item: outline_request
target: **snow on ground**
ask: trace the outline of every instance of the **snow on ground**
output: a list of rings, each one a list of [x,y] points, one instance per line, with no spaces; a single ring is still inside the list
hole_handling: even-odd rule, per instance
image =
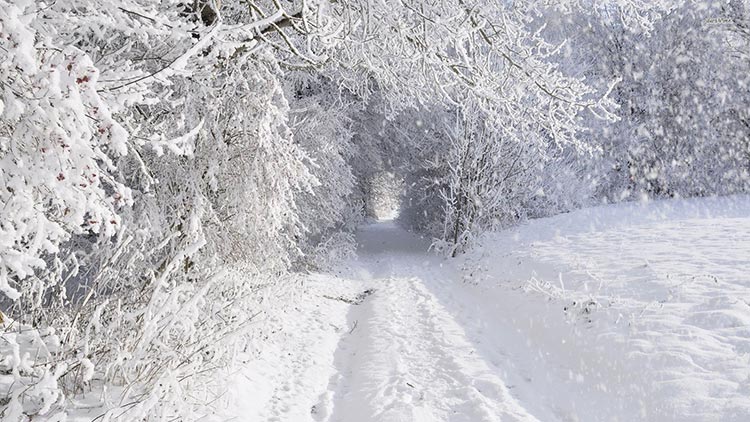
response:
[[[347,313],[362,291],[359,282],[328,274],[286,278],[273,283],[253,285],[249,294],[256,303],[253,324],[247,331],[247,342],[238,349],[234,368],[215,369],[203,391],[191,391],[185,405],[196,407],[196,414],[201,415],[200,421],[213,422],[242,421],[310,421],[311,410],[318,400],[317,395],[326,390],[337,346],[342,335],[348,330]],[[98,389],[75,399],[68,411],[67,420],[71,422],[83,422],[103,419],[102,401],[110,408],[117,405],[122,388],[108,386],[110,400],[103,400],[104,394]],[[117,408],[111,420],[116,421],[131,420]],[[26,355],[34,356],[39,353],[36,348],[26,347]],[[236,277],[244,276],[238,269],[227,276]],[[5,379],[0,375],[0,388]],[[4,346],[0,342],[0,353]],[[37,336],[35,331],[28,332]]]
[[[275,322],[282,329],[256,345],[261,351],[231,383],[237,420],[358,422],[379,421],[501,421],[524,420],[557,421],[750,421],[750,198],[729,198],[605,206],[534,221],[517,228],[487,237],[477,251],[460,260],[445,260],[425,252],[428,243],[387,222],[368,226],[360,233],[358,257],[334,275],[315,275],[305,283],[287,314],[279,314]]]
[[[247,352],[238,372],[229,377],[226,384],[229,388],[223,400],[228,406],[220,420],[253,421],[301,421],[310,420],[318,403],[318,396],[328,388],[328,380],[334,368],[334,358],[339,340],[352,328],[348,325],[347,312],[361,300],[363,290],[360,282],[331,275],[312,275],[302,282],[293,286],[278,286],[279,290],[267,296],[268,303],[263,305],[263,318],[259,319],[254,335],[246,347]]]
[[[442,264],[443,260],[426,254],[427,243],[403,231],[391,223],[382,223],[364,230],[360,235],[360,259],[357,265],[374,292],[358,309],[353,309],[350,318],[357,322],[357,328],[343,339],[337,357],[337,372],[332,379],[330,391],[324,406],[327,411],[317,420],[338,421],[467,421],[535,420],[512,396],[495,369],[478,355],[466,333],[431,290],[429,283],[448,282],[458,280],[458,274]]]
[[[619,205],[595,208],[535,221],[518,228],[492,236],[463,264],[468,268],[482,267],[480,272],[472,275],[476,285],[460,292],[479,311],[475,315],[501,336],[485,336],[495,343],[486,350],[506,348],[531,359],[513,359],[531,379],[518,394],[528,403],[535,400],[564,420],[699,420],[750,421],[750,198],[738,197]]]

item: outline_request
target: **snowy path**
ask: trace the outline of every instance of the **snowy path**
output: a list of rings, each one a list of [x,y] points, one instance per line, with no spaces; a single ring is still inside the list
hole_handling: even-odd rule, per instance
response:
[[[317,416],[319,421],[494,421],[535,420],[511,395],[495,367],[484,360],[473,346],[464,331],[426,285],[456,275],[440,267],[439,260],[424,253],[425,245],[404,232],[392,226],[381,224],[362,233],[360,254],[361,272],[375,291],[362,305],[353,309],[350,316],[353,332],[342,341],[337,358],[337,372],[330,381],[331,391],[323,397]]]

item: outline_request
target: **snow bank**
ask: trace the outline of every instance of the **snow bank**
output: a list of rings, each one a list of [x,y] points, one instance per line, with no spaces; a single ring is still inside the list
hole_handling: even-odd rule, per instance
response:
[[[293,421],[318,420],[328,411],[320,405],[327,402],[327,398],[322,396],[328,389],[329,379],[335,375],[334,358],[341,337],[351,330],[347,316],[361,290],[360,283],[329,275],[310,275],[303,281],[293,286],[287,285],[269,298],[271,302],[266,304],[263,318],[259,319],[254,335],[249,339],[236,372],[228,375],[223,389],[224,411],[217,415],[217,421],[231,420],[252,421]]]

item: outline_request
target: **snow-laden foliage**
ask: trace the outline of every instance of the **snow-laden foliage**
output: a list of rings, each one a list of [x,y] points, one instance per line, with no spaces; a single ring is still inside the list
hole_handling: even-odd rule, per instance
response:
[[[303,255],[300,263],[310,268],[323,268],[338,261],[334,258],[346,256],[354,249],[352,233],[362,218],[362,206],[352,199],[355,185],[355,177],[349,164],[351,160],[350,147],[353,135],[350,116],[351,98],[331,96],[332,82],[322,79],[293,75],[287,86],[287,97],[291,99],[294,108],[290,110],[290,126],[294,134],[294,140],[308,157],[308,170],[317,182],[311,189],[297,195],[295,204],[304,234],[297,237],[297,244]]]
[[[3,246],[0,264],[0,291],[14,301],[24,293],[40,295],[46,287],[42,280],[31,281],[36,271],[45,269],[44,255],[58,253],[60,243],[69,239],[71,235],[89,233],[113,236],[121,223],[117,210],[132,203],[130,191],[113,177],[113,160],[127,153],[127,133],[113,117],[109,106],[98,93],[100,72],[87,54],[71,46],[59,48],[28,23],[36,17],[26,9],[34,5],[30,2],[2,3],[0,48],[5,52],[0,68],[4,86],[0,103],[2,136],[0,140],[3,189],[0,194],[3,204],[0,214]]]
[[[477,234],[528,216],[537,216],[572,208],[586,198],[586,189],[576,191],[578,171],[570,166],[572,153],[590,154],[599,148],[582,135],[586,115],[607,122],[616,120],[616,104],[608,98],[617,81],[614,77],[600,87],[586,84],[584,76],[565,74],[555,62],[566,42],[550,43],[544,36],[544,26],[539,23],[549,11],[543,5],[532,2],[518,4],[513,7],[493,7],[480,1],[416,5],[404,4],[371,16],[357,27],[351,40],[360,40],[354,48],[345,43],[342,54],[336,60],[358,59],[341,76],[346,87],[371,101],[360,130],[381,155],[377,160],[365,159],[400,168],[407,185],[402,221],[439,238],[441,247],[457,252]],[[643,9],[621,2],[620,16],[640,22],[637,28],[649,27],[650,17],[669,8],[659,2]],[[555,13],[571,14],[582,6],[575,2],[552,6]],[[638,19],[629,12],[643,11]],[[369,46],[363,39],[380,41]]]
[[[594,2],[583,8],[536,5],[529,24],[538,45],[550,45],[548,63],[558,63],[559,75],[581,75],[568,80],[582,81],[612,101],[605,109],[582,103],[571,120],[551,120],[556,126],[547,126],[548,121],[534,119],[536,114],[546,114],[546,104],[554,104],[555,96],[532,96],[537,80],[524,90],[527,96],[511,101],[531,116],[507,114],[508,106],[498,106],[470,95],[440,113],[433,109],[413,118],[425,131],[415,130],[403,138],[419,139],[421,157],[406,164],[413,182],[407,184],[405,222],[438,238],[437,245],[454,253],[478,234],[529,217],[537,217],[571,209],[591,201],[615,201],[670,196],[714,195],[746,192],[750,186],[747,115],[747,64],[746,9],[737,2],[731,6],[702,2],[654,2],[636,17],[632,4]],[[554,135],[570,129],[571,138],[556,139]],[[524,78],[510,78],[516,86],[522,86]],[[412,163],[420,163],[423,169],[414,173]]]
[[[471,247],[477,234],[502,228],[523,219],[543,216],[572,209],[586,202],[591,191],[585,177],[577,172],[573,164],[578,153],[574,147],[550,147],[545,137],[520,139],[513,134],[525,130],[517,126],[511,128],[499,126],[480,110],[467,105],[466,110],[444,113],[437,122],[425,123],[431,116],[424,114],[411,117],[417,122],[401,126],[409,129],[393,136],[417,139],[420,146],[408,159],[422,163],[421,168],[407,177],[400,221],[439,240],[433,246],[452,255]]]
[[[237,337],[257,314],[250,307],[254,286],[278,280],[299,254],[297,242],[304,232],[297,210],[297,195],[317,185],[304,150],[296,145],[289,124],[289,109],[277,60],[264,49],[240,60],[233,56],[242,48],[219,36],[242,37],[242,30],[222,32],[222,21],[207,22],[179,4],[132,3],[103,8],[83,2],[58,2],[48,5],[16,2],[2,5],[3,48],[10,53],[4,63],[3,132],[3,232],[2,269],[4,293],[3,311],[13,317],[7,332],[54,326],[61,345],[44,353],[14,348],[16,354],[31,353],[34,372],[26,373],[10,360],[6,369],[20,374],[3,388],[9,420],[64,414],[72,404],[64,399],[92,388],[115,387],[113,396],[104,395],[94,404],[106,419],[194,418],[199,396],[210,403],[210,394],[201,394],[207,367],[220,367],[232,361]],[[227,277],[222,269],[229,264],[244,269],[244,278]]]
[[[585,71],[592,80],[620,79],[612,95],[619,107],[619,121],[607,124],[593,123],[591,137],[602,146],[602,154],[594,161],[592,172],[600,177],[598,195],[610,201],[634,198],[689,196],[700,196],[746,192],[750,186],[747,114],[748,89],[747,62],[738,57],[738,39],[730,31],[734,22],[742,22],[745,11],[718,3],[691,2],[676,8],[654,24],[652,31],[647,34],[636,32],[615,21],[608,21],[597,15],[579,16],[578,21],[567,24],[580,27],[581,36],[575,45],[589,49],[591,64]]]

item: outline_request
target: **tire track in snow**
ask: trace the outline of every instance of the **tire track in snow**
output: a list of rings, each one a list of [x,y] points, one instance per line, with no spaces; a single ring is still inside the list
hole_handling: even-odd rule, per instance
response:
[[[468,340],[464,331],[425,286],[422,278],[401,274],[413,266],[414,256],[401,258],[396,252],[384,259],[367,259],[360,261],[363,268],[384,275],[369,282],[377,291],[362,305],[352,310],[349,323],[357,325],[354,331],[342,340],[336,360],[339,372],[330,379],[329,391],[322,395],[316,420],[329,422],[372,421],[429,421],[482,422],[536,420],[512,396],[495,369],[482,359]]]

